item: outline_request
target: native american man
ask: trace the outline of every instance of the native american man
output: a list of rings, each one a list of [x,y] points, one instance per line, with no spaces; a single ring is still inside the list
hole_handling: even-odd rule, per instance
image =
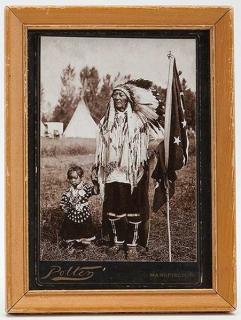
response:
[[[105,114],[100,123],[97,144],[95,170],[95,175],[94,180],[97,180],[103,195],[103,214],[102,219],[103,233],[109,235],[111,246],[110,251],[114,253],[125,252],[130,259],[138,257],[137,246],[147,247],[149,232],[149,201],[148,197],[149,183],[149,159],[150,149],[160,150],[159,147],[164,138],[164,130],[161,124],[157,109],[160,108],[160,102],[156,95],[152,89],[152,82],[140,79],[130,81],[114,88],[112,95]]]

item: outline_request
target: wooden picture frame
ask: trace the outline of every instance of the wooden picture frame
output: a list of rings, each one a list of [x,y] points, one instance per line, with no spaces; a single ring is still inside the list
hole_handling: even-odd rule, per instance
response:
[[[233,10],[229,7],[38,7],[7,7],[5,35],[6,47],[6,163],[6,208],[7,286],[6,309],[7,313],[75,313],[156,312],[228,312],[236,309],[235,214],[235,179],[234,156],[234,97],[233,74]],[[140,289],[110,290],[29,290],[28,247],[28,174],[27,159],[28,149],[27,138],[28,134],[27,119],[27,31],[35,29],[141,29],[181,29],[210,30],[211,92],[212,124],[211,128],[212,186],[212,289]]]

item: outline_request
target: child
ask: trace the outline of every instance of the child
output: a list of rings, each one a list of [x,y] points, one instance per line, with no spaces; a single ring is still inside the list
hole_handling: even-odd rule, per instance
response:
[[[63,194],[61,199],[60,206],[65,214],[65,218],[62,227],[61,231],[61,235],[68,245],[68,248],[71,249],[76,242],[88,245],[95,240],[95,229],[93,225],[89,206],[88,202],[88,198],[99,193],[98,192],[97,187],[88,184],[82,180],[83,174],[84,173],[82,168],[78,166],[73,166],[68,169],[67,176],[70,186]],[[73,253],[74,249],[70,252]]]

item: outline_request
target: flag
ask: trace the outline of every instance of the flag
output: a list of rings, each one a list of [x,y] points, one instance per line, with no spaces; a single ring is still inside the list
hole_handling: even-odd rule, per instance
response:
[[[175,190],[175,181],[177,177],[175,171],[180,169],[187,164],[188,156],[188,149],[187,124],[185,118],[184,96],[176,66],[175,58],[171,57],[170,65],[169,80],[171,79],[167,92],[165,116],[165,124],[164,128],[165,132],[165,140],[160,144],[158,152],[158,161],[152,176],[157,182],[157,188],[156,186],[153,202],[153,211],[157,212],[166,201],[165,178],[168,177],[169,191],[169,198],[173,197]],[[168,89],[169,91],[169,97],[168,94]]]

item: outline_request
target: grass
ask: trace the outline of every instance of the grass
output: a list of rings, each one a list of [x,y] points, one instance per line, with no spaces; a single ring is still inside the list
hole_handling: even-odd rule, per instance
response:
[[[57,141],[54,140],[44,139],[41,144],[41,183],[40,206],[41,237],[40,246],[41,260],[116,260],[117,258],[108,254],[107,245],[103,244],[99,246],[87,248],[83,252],[77,250],[74,254],[70,256],[67,251],[59,246],[58,232],[61,226],[63,219],[63,214],[59,208],[59,204],[62,193],[68,185],[66,179],[66,173],[69,166],[75,164],[82,166],[85,172],[84,180],[90,181],[90,175],[91,169],[94,159],[94,154],[95,146],[93,141],[63,138]],[[170,201],[171,210],[170,215],[172,242],[172,255],[173,261],[196,261],[196,203],[195,199],[196,169],[196,162],[194,137],[190,137],[190,156],[188,165],[177,172],[178,177],[175,194]],[[141,252],[138,260],[145,261],[168,261],[168,243],[166,210],[164,205],[157,213],[150,213],[150,227],[149,250]],[[100,235],[101,225],[101,200],[99,196],[93,196],[90,200],[91,209],[93,220],[98,229]],[[151,204],[154,194],[154,184],[151,182],[149,198]],[[80,142],[79,150],[78,148],[71,153],[66,152],[69,150]],[[47,151],[56,146],[56,152],[51,152]]]
[[[90,154],[95,152],[96,142],[95,144],[95,139],[73,138],[65,138],[65,137],[57,139],[53,139],[49,138],[41,137],[41,156],[44,157],[55,157],[59,155],[71,155]]]

